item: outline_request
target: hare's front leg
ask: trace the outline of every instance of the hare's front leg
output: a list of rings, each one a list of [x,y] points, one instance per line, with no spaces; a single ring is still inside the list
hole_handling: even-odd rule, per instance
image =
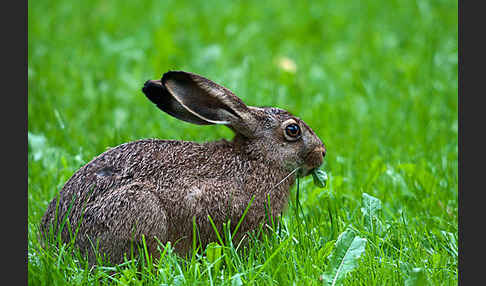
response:
[[[98,248],[98,252],[104,253],[108,255],[112,263],[122,263],[124,254],[129,258],[132,250],[134,254],[138,253],[137,246],[144,234],[148,251],[154,257],[160,256],[157,239],[164,244],[167,239],[167,215],[154,191],[154,186],[140,183],[133,183],[112,191],[90,203],[86,207],[77,238],[77,242],[81,249],[87,251],[90,263],[96,263],[95,258],[94,248]]]

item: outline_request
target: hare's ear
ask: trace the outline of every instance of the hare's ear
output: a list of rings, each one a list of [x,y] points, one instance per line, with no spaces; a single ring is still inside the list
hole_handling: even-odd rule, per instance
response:
[[[169,71],[163,75],[162,80],[150,80],[145,83],[143,90],[146,96],[162,110],[167,113],[181,120],[197,124],[205,125],[212,124],[222,124],[230,126],[232,129],[250,138],[256,127],[256,122],[248,108],[239,98],[226,88],[204,77],[191,73],[180,71]]]

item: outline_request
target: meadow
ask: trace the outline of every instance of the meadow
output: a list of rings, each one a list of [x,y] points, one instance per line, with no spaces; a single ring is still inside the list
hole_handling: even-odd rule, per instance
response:
[[[110,0],[58,1],[29,1],[28,10],[28,284],[36,285],[332,285],[333,281],[343,285],[457,285],[458,277],[458,35],[457,0],[398,1],[286,1],[280,0],[258,1],[116,1]],[[101,264],[91,269],[71,245],[60,243],[43,248],[38,237],[40,220],[48,204],[76,170],[110,147],[142,138],[153,138],[203,141],[232,138],[232,132],[224,126],[198,126],[179,121],[158,110],[144,96],[141,89],[146,80],[159,78],[167,70],[185,70],[203,75],[229,88],[249,105],[281,107],[288,110],[309,124],[327,146],[327,153],[323,167],[328,176],[326,188],[318,188],[308,176],[295,186],[279,230],[252,242],[246,250],[230,244],[200,252],[189,259],[178,257],[168,249],[158,262],[145,257],[115,266]],[[356,241],[354,256],[346,257],[339,254],[350,240]]]

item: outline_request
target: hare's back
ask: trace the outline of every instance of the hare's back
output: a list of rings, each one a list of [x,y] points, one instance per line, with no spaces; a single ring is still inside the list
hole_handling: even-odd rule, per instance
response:
[[[192,160],[186,159],[184,154],[191,153],[201,153],[196,150],[202,148],[200,144],[193,142],[170,140],[144,139],[132,142],[126,143],[110,149],[99,155],[76,172],[66,184],[63,191],[70,189],[80,189],[79,191],[86,189],[99,192],[121,187],[134,182],[141,182],[154,184],[164,180],[164,176],[171,173],[182,165],[186,164]]]
[[[69,211],[69,217],[74,219],[81,215],[81,211],[86,204],[101,200],[113,191],[132,184],[137,183],[161,187],[172,184],[176,177],[173,170],[180,170],[183,164],[188,164],[198,160],[181,158],[186,151],[192,154],[199,153],[198,149],[204,148],[199,143],[183,141],[151,139],[145,139],[126,143],[110,149],[99,155],[75,172],[60,191],[59,197],[54,198],[49,205],[44,220],[53,220],[56,212],[62,219]]]

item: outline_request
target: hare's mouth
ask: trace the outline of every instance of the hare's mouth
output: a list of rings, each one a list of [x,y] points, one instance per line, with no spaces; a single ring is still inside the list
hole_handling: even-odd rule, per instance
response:
[[[311,170],[310,168],[306,174],[306,176],[311,174],[312,173],[317,169],[319,168],[312,168]]]
[[[302,178],[307,176],[311,174],[315,169],[318,169],[316,168],[307,168],[304,166],[300,168],[299,169],[298,174],[297,172],[298,177]]]

